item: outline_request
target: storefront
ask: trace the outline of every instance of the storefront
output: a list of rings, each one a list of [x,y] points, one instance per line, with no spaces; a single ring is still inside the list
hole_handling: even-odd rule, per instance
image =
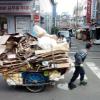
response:
[[[0,0],[0,34],[5,33],[11,34],[18,33],[25,33],[27,32],[31,33],[31,29],[32,27],[31,25],[32,21],[31,17],[32,13],[32,8],[33,0],[26,0],[28,1],[23,0],[19,1],[20,0],[12,0],[14,1],[10,0],[5,0],[7,1]]]
[[[0,16],[0,34],[3,34],[5,29],[6,32],[7,30],[7,17],[5,16]]]

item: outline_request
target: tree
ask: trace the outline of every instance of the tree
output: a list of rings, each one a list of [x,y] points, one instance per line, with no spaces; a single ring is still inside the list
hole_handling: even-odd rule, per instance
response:
[[[57,27],[52,27],[51,32],[51,34],[57,34],[59,30],[59,28]]]

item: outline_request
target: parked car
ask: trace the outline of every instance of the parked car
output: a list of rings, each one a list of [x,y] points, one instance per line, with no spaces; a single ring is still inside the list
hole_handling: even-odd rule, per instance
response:
[[[67,30],[68,31],[63,30],[65,31],[60,31],[56,34],[58,35],[62,35],[67,39],[65,40],[69,43],[69,47],[71,47],[71,35],[69,31]]]
[[[96,40],[94,40],[93,43],[95,45],[100,45],[100,39]]]

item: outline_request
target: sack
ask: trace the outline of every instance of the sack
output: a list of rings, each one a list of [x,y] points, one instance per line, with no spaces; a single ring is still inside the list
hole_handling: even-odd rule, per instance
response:
[[[46,34],[48,33],[41,27],[37,25],[34,25],[34,29],[33,29],[35,34],[37,37],[41,37],[45,35]]]
[[[40,38],[38,38],[38,46],[42,48],[44,50],[52,50],[54,46],[58,45],[57,44],[56,40],[53,39],[47,36],[43,36]]]

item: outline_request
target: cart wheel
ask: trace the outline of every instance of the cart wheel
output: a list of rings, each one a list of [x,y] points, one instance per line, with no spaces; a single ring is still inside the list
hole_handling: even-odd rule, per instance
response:
[[[26,86],[26,89],[30,92],[34,93],[43,92],[41,91],[45,90],[45,86],[44,85],[42,86]]]
[[[42,84],[45,83],[45,80],[43,75],[39,73],[31,73],[27,74],[27,75],[25,79],[25,84],[34,84],[31,86],[26,86],[26,89],[31,92],[36,93],[43,91],[45,89],[46,85]]]

